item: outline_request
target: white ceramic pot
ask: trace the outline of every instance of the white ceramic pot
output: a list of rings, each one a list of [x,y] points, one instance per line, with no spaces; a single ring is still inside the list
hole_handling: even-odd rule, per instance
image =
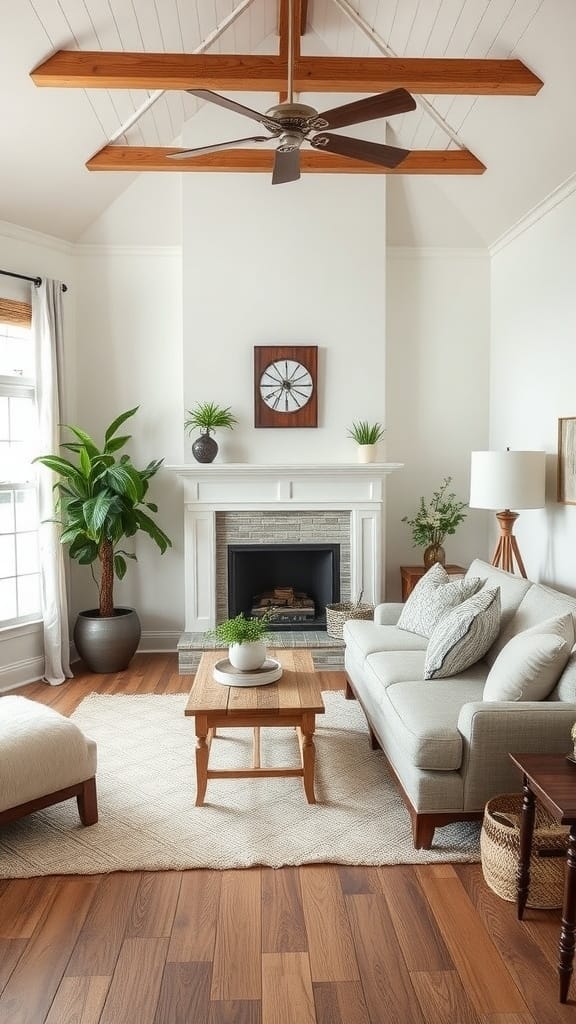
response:
[[[357,450],[358,452],[358,462],[365,464],[374,462],[376,453],[376,444],[366,444],[364,445],[359,445]]]
[[[262,642],[248,642],[250,643],[234,644],[230,645],[229,650],[229,661],[233,666],[241,671],[246,671],[258,669],[262,666],[266,658],[266,645]]]

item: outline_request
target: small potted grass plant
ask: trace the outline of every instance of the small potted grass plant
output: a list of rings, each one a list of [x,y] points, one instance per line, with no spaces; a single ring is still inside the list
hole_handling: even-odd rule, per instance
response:
[[[358,446],[358,461],[361,463],[369,463],[374,461],[376,452],[376,447],[378,442],[384,435],[384,429],[379,422],[371,424],[366,421],[353,422],[351,429],[350,427],[348,431],[348,436],[355,440]]]
[[[260,668],[266,659],[266,641],[270,639],[269,624],[272,617],[267,614],[257,617],[246,618],[242,612],[235,617],[228,619],[220,623],[213,629],[207,632],[207,636],[228,645],[229,651],[229,660],[232,665],[241,671],[248,671]]]
[[[222,407],[213,402],[197,402],[193,409],[187,410],[184,428],[189,433],[196,429],[200,429],[201,433],[192,445],[192,452],[197,462],[204,463],[209,463],[213,462],[218,452],[218,445],[215,439],[210,436],[217,428],[225,428],[232,429],[237,420],[232,413],[230,407]]]

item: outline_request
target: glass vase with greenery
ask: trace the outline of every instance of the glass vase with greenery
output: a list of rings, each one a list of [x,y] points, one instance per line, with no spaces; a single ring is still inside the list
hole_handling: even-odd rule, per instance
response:
[[[421,497],[417,513],[411,518],[404,516],[401,521],[406,523],[411,527],[414,546],[430,546],[441,547],[446,536],[454,534],[458,525],[467,517],[467,504],[457,499],[455,493],[448,490],[452,477],[446,477],[442,482],[439,488],[428,501]]]

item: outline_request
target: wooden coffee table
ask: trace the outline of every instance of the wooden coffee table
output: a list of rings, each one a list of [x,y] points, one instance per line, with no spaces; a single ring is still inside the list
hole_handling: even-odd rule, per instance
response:
[[[308,803],[315,803],[314,782],[315,756],[314,736],[316,715],[325,711],[318,676],[315,672],[310,651],[306,650],[281,649],[268,652],[283,665],[283,675],[277,682],[257,687],[229,687],[214,681],[212,671],[215,663],[226,656],[225,651],[210,651],[202,655],[184,714],[195,717],[197,794],[196,806],[203,806],[208,779],[221,779],[289,777],[302,777]],[[218,727],[253,727],[253,767],[239,769],[209,769],[210,748]],[[298,732],[300,751],[300,765],[296,767],[265,768],[260,765],[260,731],[261,727],[295,727]]]

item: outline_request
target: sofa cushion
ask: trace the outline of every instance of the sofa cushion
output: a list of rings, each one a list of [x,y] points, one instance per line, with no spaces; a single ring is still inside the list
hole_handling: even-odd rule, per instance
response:
[[[489,673],[483,695],[483,701],[538,701],[546,698],[556,684],[568,660],[574,641],[574,625],[570,613],[559,618],[546,620],[512,638],[500,652]]]
[[[559,618],[567,613],[571,614],[576,626],[576,598],[551,589],[540,584],[532,584],[522,601],[512,619],[502,628],[494,646],[490,652],[490,656],[496,657],[512,637],[534,626],[538,626],[545,620],[552,618]]]
[[[548,701],[559,701],[576,704],[576,651],[573,651],[556,685],[548,697]]]
[[[411,764],[420,769],[447,771],[460,769],[462,759],[462,737],[457,727],[460,710],[465,703],[480,701],[487,670],[484,664],[480,663],[461,675],[448,679],[438,680],[433,687],[421,680],[400,682],[385,689],[385,699],[396,715],[396,728],[402,739],[402,748]]]
[[[357,660],[363,661],[368,655],[381,651],[421,651],[426,649],[427,639],[419,635],[400,630],[397,626],[377,625],[369,621],[357,620],[349,620],[344,624],[343,636],[352,656]]]
[[[397,623],[398,628],[429,638],[440,619],[450,610],[478,591],[483,583],[479,578],[473,578],[452,580],[442,565],[435,563],[418,582],[406,601]]]
[[[491,565],[479,559],[475,559],[471,564],[466,573],[466,577],[479,577],[485,580],[486,585],[492,589],[499,586],[500,592],[501,616],[500,634],[496,639],[495,645],[487,652],[486,659],[489,664],[493,663],[504,643],[500,644],[500,636],[503,634],[525,596],[533,585],[529,580],[512,574]]]
[[[400,682],[419,680],[422,684],[424,676],[425,651],[405,651],[401,652],[380,652],[369,655],[365,661],[364,668],[372,686],[374,693],[378,693],[380,688],[384,691],[390,686]]]
[[[498,588],[494,590],[484,588],[448,613],[440,620],[430,639],[426,654],[424,675],[426,679],[445,678],[464,671],[483,657],[494,641],[500,627],[500,592]]]

